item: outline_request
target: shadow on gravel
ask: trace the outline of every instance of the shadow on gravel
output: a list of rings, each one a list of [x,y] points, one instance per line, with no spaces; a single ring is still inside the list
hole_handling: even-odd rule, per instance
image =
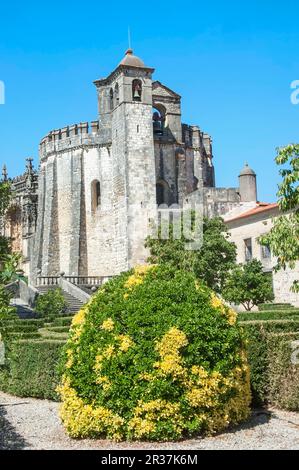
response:
[[[271,419],[271,418],[275,416],[274,413],[271,412],[265,409],[262,409],[258,410],[253,410],[251,415],[248,420],[238,425],[232,427],[223,432],[223,434],[227,434],[234,433],[237,431],[244,430],[248,430],[253,429],[258,426],[268,423]]]
[[[10,424],[6,417],[6,410],[4,405],[0,405],[0,450],[20,450],[25,448],[28,444],[23,438],[23,437],[16,432],[14,427]]]

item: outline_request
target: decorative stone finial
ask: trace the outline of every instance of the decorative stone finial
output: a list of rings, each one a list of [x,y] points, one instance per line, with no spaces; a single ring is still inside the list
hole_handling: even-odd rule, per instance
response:
[[[28,157],[27,159],[26,157],[26,162],[27,162],[26,166],[27,174],[32,174],[33,172],[33,159],[32,157]]]
[[[8,174],[6,165],[4,165],[2,170],[2,174],[3,180],[4,181],[6,182],[8,179]]]

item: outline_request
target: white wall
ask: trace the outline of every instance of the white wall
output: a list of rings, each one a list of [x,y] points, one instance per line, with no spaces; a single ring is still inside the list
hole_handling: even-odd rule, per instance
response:
[[[245,263],[245,248],[244,239],[252,238],[252,257],[261,261],[266,271],[272,271],[276,263],[276,259],[271,255],[270,259],[262,258],[262,252],[261,247],[258,242],[258,238],[262,235],[267,234],[271,229],[273,225],[272,219],[279,215],[277,207],[276,208],[245,218],[238,219],[230,222],[226,221],[231,236],[231,240],[237,245],[237,263]],[[291,303],[296,306],[299,306],[299,294],[293,293],[290,290],[294,280],[299,278],[299,264],[298,262],[294,271],[288,268],[285,271],[273,272],[273,286],[275,298],[275,302],[280,303]]]

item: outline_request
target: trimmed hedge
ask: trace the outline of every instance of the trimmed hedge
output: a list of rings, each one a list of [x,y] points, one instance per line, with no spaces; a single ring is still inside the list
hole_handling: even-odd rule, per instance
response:
[[[13,332],[8,334],[8,337],[10,341],[21,339],[37,339],[42,337],[38,331],[36,332]]]
[[[24,333],[36,332],[38,331],[38,327],[36,325],[32,324],[33,325],[23,324],[25,325],[19,324],[13,324],[6,326],[6,331],[8,334],[13,333],[23,332]]]
[[[263,320],[259,321],[257,320],[247,321],[243,321],[239,322],[241,326],[255,327],[262,328],[265,332],[272,333],[278,333],[299,332],[299,320],[287,319],[285,320]]]
[[[73,317],[74,316],[65,316],[67,317],[62,317],[56,318],[53,322],[53,326],[71,326],[72,321]]]
[[[299,340],[299,334],[297,333],[292,334],[276,335],[278,334],[269,335],[267,339],[268,353],[268,400],[272,405],[293,411],[299,411],[299,365],[292,364],[290,359],[292,354],[291,343],[292,341]]]
[[[9,317],[2,322],[1,329],[5,345],[5,353],[6,361],[4,366],[0,366],[0,390],[19,396],[24,396],[53,399],[57,399],[56,389],[58,382],[58,376],[57,366],[59,362],[61,350],[67,338],[67,331],[62,331],[56,332],[51,330],[53,322],[50,323],[49,330],[45,327],[45,319],[22,319],[13,317]],[[61,328],[68,330],[69,326]]]
[[[292,304],[288,303],[268,303],[264,304],[260,304],[258,307],[260,311],[275,310],[283,310],[287,309],[294,308]]]
[[[0,388],[2,391],[23,397],[33,397],[57,400],[57,395],[55,390],[59,381],[59,376],[57,367],[64,341],[46,340],[39,341],[33,340],[25,340],[21,341],[11,341],[6,352],[6,365],[0,367]]]
[[[51,332],[62,333],[68,333],[70,329],[70,327],[68,326],[50,326],[46,328],[48,329],[47,330]]]
[[[290,319],[299,320],[299,309],[290,309],[286,310],[268,310],[257,312],[243,312],[238,314],[239,321],[249,321],[258,320],[256,321],[265,320],[273,320]]]
[[[243,326],[248,343],[247,349],[251,373],[251,383],[253,399],[253,405],[258,406],[268,403],[284,409],[299,411],[299,365],[293,365],[291,362],[291,341],[299,339],[299,322],[289,321],[248,321],[239,323]]]

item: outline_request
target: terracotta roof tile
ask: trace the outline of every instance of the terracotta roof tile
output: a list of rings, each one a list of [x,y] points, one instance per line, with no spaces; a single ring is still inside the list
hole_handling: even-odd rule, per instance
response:
[[[225,220],[225,222],[231,222],[237,220],[246,218],[259,213],[266,212],[272,209],[277,208],[279,207],[277,203],[263,203],[259,202],[256,207],[249,210],[237,216],[230,219]]]

